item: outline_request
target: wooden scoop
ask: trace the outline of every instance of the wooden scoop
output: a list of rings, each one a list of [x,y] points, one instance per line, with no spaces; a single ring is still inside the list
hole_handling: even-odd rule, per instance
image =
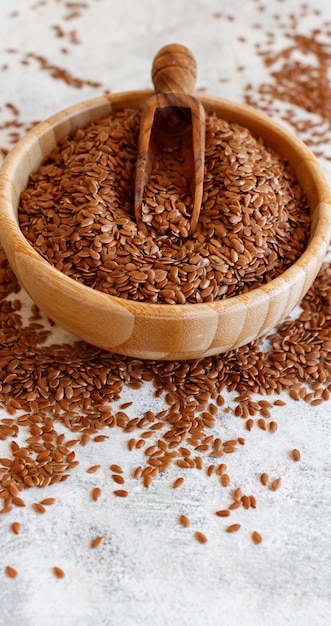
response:
[[[189,223],[188,236],[192,235],[196,228],[199,219],[203,189],[205,139],[205,113],[202,104],[188,93],[193,90],[196,78],[196,62],[190,50],[184,46],[177,44],[171,44],[162,48],[155,57],[152,68],[152,79],[156,93],[146,103],[143,110],[140,128],[135,178],[135,196],[134,200],[135,218],[138,226],[143,232],[148,233],[147,224],[143,221],[142,206],[145,187],[151,174],[154,159],[176,144],[181,143],[183,159],[183,171],[188,181],[193,202],[193,209]]]

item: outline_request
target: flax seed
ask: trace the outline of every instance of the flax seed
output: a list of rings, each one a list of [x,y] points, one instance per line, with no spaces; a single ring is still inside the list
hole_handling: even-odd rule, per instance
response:
[[[65,572],[60,568],[56,566],[54,567],[53,568],[53,573],[57,578],[61,578],[60,579],[65,577]]]
[[[266,473],[262,473],[260,476],[260,480],[261,484],[265,486],[266,485],[267,485],[269,478],[268,474]]]
[[[104,538],[103,536],[98,536],[91,541],[90,546],[93,549],[98,547],[103,542]]]
[[[216,515],[220,517],[228,517],[230,514],[230,510],[218,510],[220,511],[216,511]]]
[[[18,571],[14,568],[11,566],[7,565],[5,569],[5,571],[6,575],[10,578],[16,578],[18,575]]]
[[[242,526],[238,523],[230,525],[226,528],[226,532],[230,533],[238,531],[241,527]]]
[[[86,472],[91,474],[94,473],[99,470],[101,466],[99,465],[94,465],[90,467],[86,470]]]
[[[196,531],[194,535],[196,540],[200,543],[207,543],[208,541],[207,536],[200,532],[201,531]]]
[[[17,535],[20,533],[21,527],[20,523],[18,522],[13,522],[11,526],[12,532]]]
[[[181,486],[184,482],[184,478],[182,477],[180,477],[176,479],[175,480],[172,485],[173,488],[177,488]]]
[[[188,527],[190,525],[190,521],[188,517],[182,514],[179,518],[179,523],[184,527]]]
[[[101,489],[97,487],[94,487],[91,493],[92,500],[96,501],[100,498],[101,494]]]
[[[121,497],[123,498],[128,496],[129,495],[127,490],[121,489],[117,489],[119,490],[114,490],[113,492],[116,496]]]
[[[252,535],[252,539],[255,544],[260,544],[262,541],[262,536],[257,531],[253,531]]]

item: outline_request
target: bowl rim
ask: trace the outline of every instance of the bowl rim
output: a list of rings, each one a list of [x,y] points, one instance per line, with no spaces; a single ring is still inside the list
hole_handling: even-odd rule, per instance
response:
[[[260,297],[264,299],[269,292],[275,293],[284,288],[284,280],[289,284],[308,267],[311,260],[316,254],[316,231],[310,236],[307,246],[302,254],[290,267],[273,279],[247,292],[209,302],[176,304],[155,303],[121,298],[95,289],[63,273],[41,256],[24,236],[10,206],[11,189],[10,185],[17,167],[17,161],[54,128],[70,120],[70,123],[83,112],[103,110],[99,118],[108,113],[113,109],[123,107],[123,100],[128,100],[139,109],[150,95],[155,93],[151,90],[136,90],[104,95],[78,102],[55,113],[37,124],[22,137],[6,156],[0,168],[0,221],[1,225],[0,238],[5,249],[4,241],[9,231],[20,244],[20,251],[24,250],[41,264],[54,279],[61,277],[62,285],[70,289],[74,283],[76,291],[81,292],[82,298],[95,297],[109,307],[116,305],[128,310],[134,309],[136,315],[151,316],[156,312],[164,318],[173,317],[175,307],[180,306],[180,310],[190,316],[191,312],[195,314],[206,312],[211,309],[216,312],[255,300]],[[215,107],[224,109],[225,118],[246,126],[251,130],[251,125],[271,129],[275,136],[290,145],[297,153],[298,147],[301,154],[300,162],[309,162],[313,169],[310,173],[317,186],[316,192],[320,193],[314,209],[320,211],[324,227],[325,251],[331,236],[331,188],[321,165],[305,143],[290,130],[274,119],[248,105],[206,94],[196,93],[193,95],[210,111]],[[248,115],[252,124],[244,124]],[[320,183],[325,185],[321,195]],[[68,134],[70,130],[57,137]],[[71,130],[78,127],[74,125]],[[35,170],[31,169],[29,175]]]

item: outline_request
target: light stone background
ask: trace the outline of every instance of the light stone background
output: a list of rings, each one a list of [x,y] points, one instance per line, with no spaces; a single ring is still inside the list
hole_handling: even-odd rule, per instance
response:
[[[183,486],[173,491],[170,483],[181,473],[174,468],[153,482],[149,490],[129,477],[132,470],[143,459],[142,451],[127,452],[126,435],[114,429],[107,441],[76,450],[80,465],[67,482],[40,492],[29,490],[24,495],[27,506],[0,518],[0,626],[216,626],[326,626],[331,623],[330,404],[310,408],[303,402],[288,402],[285,408],[276,407],[272,415],[279,425],[278,432],[271,436],[256,428],[246,436],[246,445],[228,461],[232,485],[239,484],[246,493],[254,493],[258,502],[257,510],[240,510],[230,518],[243,524],[240,532],[232,536],[224,532],[226,524],[213,513],[228,501],[215,477],[208,478],[201,472],[188,470]],[[70,10],[64,1],[1,0],[0,38],[0,124],[12,118],[4,103],[13,102],[20,110],[20,118],[26,126],[76,102],[101,94],[106,88],[114,92],[150,87],[150,63],[160,46],[176,41],[192,48],[199,66],[198,86],[208,93],[242,101],[245,83],[259,84],[269,76],[254,48],[254,42],[273,29],[280,48],[287,43],[272,16],[276,10],[285,16],[299,11],[300,1],[265,2],[265,12],[257,9],[262,4],[249,0],[88,0],[76,19],[67,20]],[[27,67],[20,62],[28,51],[45,56],[52,64],[69,69],[74,75],[102,83],[100,90],[87,86],[77,90],[41,71],[34,60]],[[141,392],[126,391],[121,401],[133,399],[132,415],[163,404],[153,398],[151,388],[146,384]],[[123,465],[130,495],[127,499],[114,498],[109,466],[113,462]],[[216,430],[224,440],[245,433],[238,419],[220,412]],[[307,32],[331,16],[330,0],[310,0],[310,8],[321,9],[322,15],[303,20],[300,29]],[[259,485],[258,475],[265,470],[273,477],[282,476],[282,488],[275,493]],[[47,495],[58,499],[45,515],[35,515],[29,505]],[[3,573],[7,562],[19,570],[19,578],[10,581]],[[249,536],[254,528],[263,534],[263,544],[255,547]],[[103,534],[106,541],[96,550],[89,549],[90,539]],[[295,464],[287,455],[292,448],[300,448],[303,460]],[[193,539],[195,529],[205,533],[210,541],[202,546]],[[55,579],[50,569],[56,564],[67,572],[64,580]],[[102,496],[96,504],[88,496],[94,485],[102,488]],[[0,129],[0,145],[9,147],[10,129]],[[184,512],[191,520],[190,529],[181,529],[177,519]],[[22,533],[15,537],[8,528],[15,519],[22,523]],[[57,327],[52,338],[56,341],[72,340]],[[67,35],[63,39],[54,37],[53,25],[60,25]],[[85,472],[88,466],[101,463],[101,469],[94,476]],[[75,28],[81,43],[70,43],[68,33]],[[237,17],[234,22],[212,16],[218,12]],[[7,445],[0,445],[0,456],[7,454]],[[262,31],[251,28],[257,21],[263,25]],[[70,54],[64,55],[59,48],[67,47]],[[22,293],[22,298],[29,308],[29,298]],[[241,73],[235,69],[242,64],[245,69]],[[238,36],[246,37],[246,43],[240,42]]]

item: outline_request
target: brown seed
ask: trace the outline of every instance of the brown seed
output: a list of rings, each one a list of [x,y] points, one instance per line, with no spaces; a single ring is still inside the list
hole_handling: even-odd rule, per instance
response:
[[[270,486],[270,489],[273,491],[275,491],[279,489],[281,485],[281,478],[276,478],[278,479],[273,480]]]
[[[255,509],[256,507],[256,499],[254,495],[250,495],[249,498],[250,503],[250,507]]]
[[[152,480],[152,476],[150,475],[145,475],[143,479],[143,483],[146,488],[149,488],[150,484],[151,486]]]
[[[240,488],[236,488],[233,493],[233,496],[234,500],[240,500],[242,496],[242,493]]]
[[[236,501],[232,503],[231,503],[228,508],[230,510],[234,510],[238,508],[240,508],[240,507],[242,503],[240,501]]]
[[[92,500],[96,501],[100,498],[101,494],[101,489],[99,487],[95,487],[94,489],[93,487],[91,494]]]
[[[53,572],[56,577],[59,578],[64,578],[65,576],[65,572],[60,568],[56,566],[53,567]]]
[[[265,419],[261,418],[257,420],[257,423],[260,429],[261,428],[262,430],[266,430],[267,426]]]
[[[179,520],[180,524],[184,527],[188,527],[190,525],[190,521],[188,517],[182,514],[181,516],[180,514]]]
[[[230,533],[238,531],[241,527],[242,526],[238,523],[230,525],[226,528],[226,532],[228,532]]]
[[[103,536],[98,536],[91,541],[90,546],[92,548],[96,548],[103,542],[104,538]]]
[[[11,566],[7,565],[5,569],[6,575],[10,578],[16,578],[18,575],[18,573],[16,569]]]
[[[228,517],[230,515],[230,511],[228,510],[218,510],[217,512],[216,510],[216,515],[220,517]]]
[[[206,543],[208,540],[206,536],[207,535],[205,535],[199,531],[196,531],[194,535],[196,540],[200,543]]]
[[[50,498],[46,498],[40,501],[40,504],[45,506],[52,505],[56,502],[56,499],[54,498],[48,497]]]
[[[252,534],[252,539],[255,544],[260,544],[262,541],[262,537],[257,531],[253,531]]]
[[[243,495],[241,499],[242,504],[246,510],[247,509],[250,508],[250,500],[249,496],[245,495]]]
[[[181,486],[183,484],[184,480],[183,476],[178,478],[174,480],[176,481],[174,481],[172,486],[173,488],[177,488]]]
[[[301,455],[299,450],[297,449],[293,449],[291,453],[292,459],[295,461],[299,461],[301,459]]]
[[[117,464],[114,464],[110,465],[110,470],[115,473],[117,474],[121,474],[123,473],[123,469],[118,465]]]
[[[114,490],[113,492],[116,496],[121,497],[127,497],[129,495],[127,490],[121,489],[117,489],[119,490]]]
[[[111,479],[118,484],[124,484],[125,482],[125,480],[123,476],[118,474],[112,474]]]
[[[90,467],[86,470],[86,472],[91,474],[94,473],[99,470],[101,466],[99,465],[94,465]]]
[[[20,533],[21,526],[19,522],[13,522],[11,526],[12,532],[17,535]]]
[[[44,514],[46,512],[46,508],[40,503],[35,503],[32,505],[35,511],[40,514]]]
[[[266,485],[267,485],[269,478],[268,474],[264,472],[260,476],[260,480],[261,484],[265,486]]]
[[[18,497],[14,497],[13,496],[12,501],[15,506],[24,507],[25,507],[25,503],[22,498]]]
[[[229,485],[230,483],[230,478],[228,474],[222,474],[220,479],[221,485],[225,487]]]

